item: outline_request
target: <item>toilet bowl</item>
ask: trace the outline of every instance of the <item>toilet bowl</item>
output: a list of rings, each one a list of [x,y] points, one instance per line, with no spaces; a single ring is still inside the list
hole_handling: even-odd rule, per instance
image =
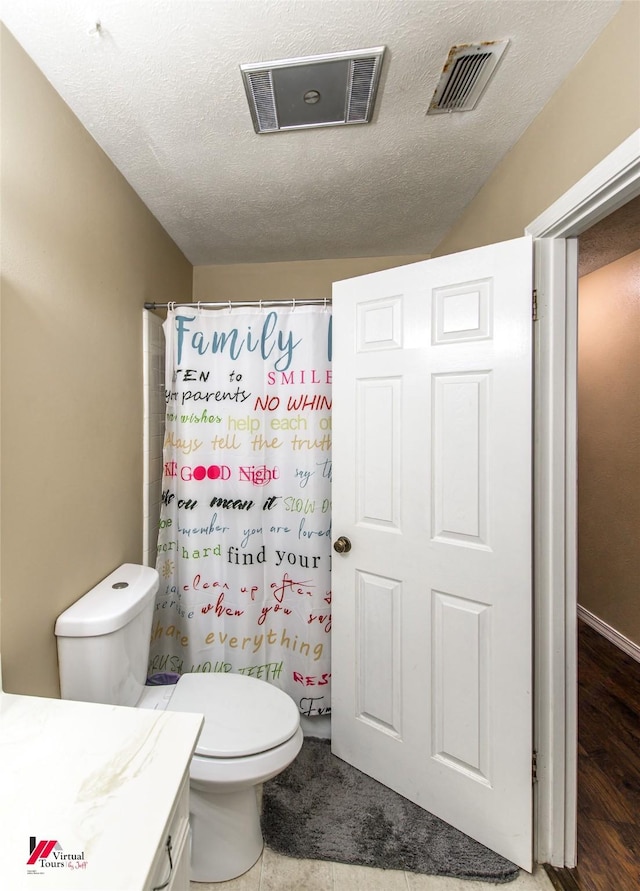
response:
[[[204,725],[190,767],[190,819],[192,835],[191,880],[207,882],[223,881],[237,876],[249,869],[261,855],[263,843],[257,799],[257,787],[278,774],[294,760],[300,750],[303,739],[298,710],[291,698],[278,689],[256,678],[235,674],[184,674],[178,681],[166,702],[166,709],[175,711],[204,713]]]
[[[146,674],[155,594],[159,583],[158,573],[150,568],[126,563],[60,614],[55,626],[62,698],[146,708],[157,708],[204,714],[204,724],[190,767],[191,880],[214,883],[234,878],[251,868],[260,855],[263,845],[256,787],[285,769],[299,753],[303,739],[298,709],[291,696],[262,680],[239,674],[213,673],[184,674],[173,686],[146,687]]]

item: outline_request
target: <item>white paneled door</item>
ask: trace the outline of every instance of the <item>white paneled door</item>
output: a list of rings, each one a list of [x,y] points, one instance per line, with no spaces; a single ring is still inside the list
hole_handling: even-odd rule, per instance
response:
[[[333,536],[349,539],[351,550],[333,554],[333,605],[332,658],[333,684],[332,747],[335,754],[529,871],[532,865],[532,489],[532,243],[529,237],[334,283],[333,466]]]

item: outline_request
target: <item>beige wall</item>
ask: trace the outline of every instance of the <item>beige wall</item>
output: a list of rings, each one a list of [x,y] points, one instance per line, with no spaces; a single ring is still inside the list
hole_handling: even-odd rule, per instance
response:
[[[437,247],[434,256],[450,253],[521,236],[526,226],[640,127],[640,2],[623,2],[620,10],[511,151],[505,157],[457,223]]]
[[[142,309],[143,300],[190,299],[192,267],[85,130],[5,29],[2,39],[2,330],[2,674],[5,691],[42,695],[58,695],[54,621],[60,611],[123,561],[140,561],[142,548]]]
[[[262,299],[330,299],[332,282],[426,259],[427,255],[400,256],[323,260],[318,260],[248,264],[200,266],[194,268],[193,287],[193,299],[203,301],[238,301]]]
[[[640,250],[629,255],[579,280],[578,400],[579,603],[640,646]]]

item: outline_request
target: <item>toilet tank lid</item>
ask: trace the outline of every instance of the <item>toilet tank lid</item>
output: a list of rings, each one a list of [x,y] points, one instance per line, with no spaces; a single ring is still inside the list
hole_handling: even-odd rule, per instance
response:
[[[159,576],[157,571],[150,567],[133,564],[123,564],[75,602],[56,619],[55,634],[59,637],[89,637],[102,635],[117,631],[137,616],[155,595],[159,585]]]

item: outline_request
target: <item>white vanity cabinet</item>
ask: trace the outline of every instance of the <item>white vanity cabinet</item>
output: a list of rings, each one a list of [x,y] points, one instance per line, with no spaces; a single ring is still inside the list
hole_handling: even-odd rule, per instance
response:
[[[144,891],[189,891],[190,860],[189,796],[189,771],[187,767],[170,819],[151,869],[150,878]]]
[[[0,854],[3,887],[16,891],[23,889],[74,891],[188,891],[190,858],[189,803],[189,766],[204,719],[200,715],[38,698],[0,693]],[[170,859],[167,842],[170,836]]]

